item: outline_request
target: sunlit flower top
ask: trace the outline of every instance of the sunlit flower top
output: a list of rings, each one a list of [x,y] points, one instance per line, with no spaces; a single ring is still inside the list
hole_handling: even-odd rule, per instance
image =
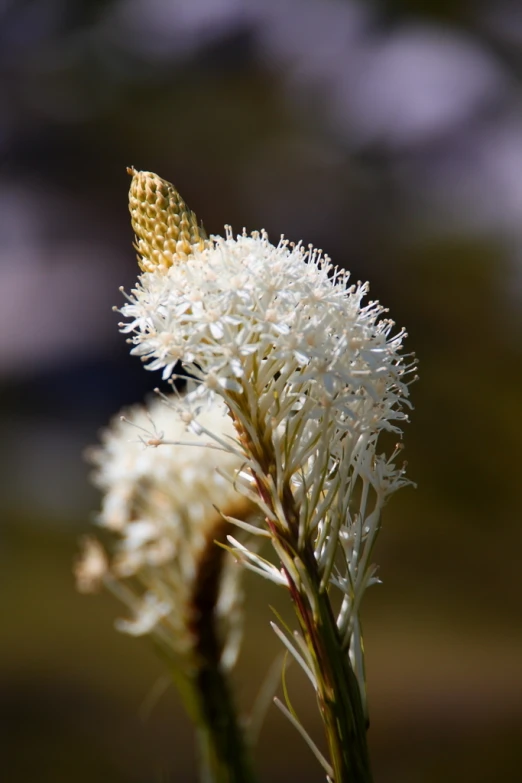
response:
[[[168,643],[169,648],[189,657],[196,647],[201,612],[197,601],[203,600],[202,591],[210,589],[208,575],[201,572],[208,567],[217,580],[211,589],[215,591],[215,618],[227,627],[222,629],[226,641],[225,662],[229,666],[235,657],[241,596],[238,583],[239,569],[230,556],[216,546],[215,540],[225,541],[231,525],[224,520],[222,513],[243,518],[253,511],[251,505],[235,491],[233,481],[241,462],[236,455],[218,448],[200,430],[205,426],[225,439],[235,431],[223,403],[218,399],[198,412],[199,425],[194,432],[193,412],[184,397],[173,396],[166,400],[155,397],[147,407],[136,406],[114,420],[103,436],[103,446],[91,450],[90,459],[97,468],[92,480],[104,493],[98,523],[118,535],[111,564],[104,569],[99,543],[88,540],[83,560],[77,570],[78,585],[86,592],[102,580],[130,607],[135,619],[117,621],[117,628],[135,636],[152,632]]]
[[[154,246],[138,245],[149,256],[141,265],[147,269],[121,311],[127,320],[121,329],[132,334],[133,352],[147,360],[149,369],[162,369],[164,379],[170,376],[179,360],[212,391],[221,389],[243,395],[246,382],[253,383],[256,393],[270,397],[262,401],[263,411],[272,414],[277,422],[284,420],[289,410],[300,410],[311,398],[317,414],[327,409],[343,429],[377,430],[405,417],[400,409],[408,390],[403,378],[407,369],[400,355],[404,330],[392,335],[393,322],[382,317],[386,311],[376,302],[363,302],[368,292],[368,284],[349,285],[349,273],[333,267],[329,259],[320,252],[282,240],[273,246],[264,232],[234,237],[229,229],[225,237],[193,242],[191,256],[174,254],[162,249],[162,231],[165,247],[171,247],[169,209],[154,213],[144,191],[141,211],[131,202],[134,230],[140,230],[137,216],[155,214],[154,221],[147,217],[148,235],[154,237]],[[136,189],[141,182],[164,182],[148,172],[135,172]],[[273,397],[276,389],[285,395]]]

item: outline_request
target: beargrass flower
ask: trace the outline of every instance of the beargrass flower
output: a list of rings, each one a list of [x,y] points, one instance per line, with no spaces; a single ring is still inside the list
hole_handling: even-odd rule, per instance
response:
[[[234,436],[234,426],[222,399],[208,399],[195,409],[190,395],[159,396],[145,406],[136,406],[115,419],[102,435],[102,445],[90,450],[89,458],[96,468],[92,480],[102,492],[102,505],[96,521],[112,539],[108,555],[100,543],[92,537],[84,538],[82,555],[74,567],[79,591],[92,593],[104,585],[127,606],[129,616],[116,621],[116,629],[133,636],[149,636],[166,663],[188,712],[197,727],[203,778],[220,783],[254,780],[246,742],[236,712],[228,675],[238,655],[242,630],[242,604],[241,569],[223,546],[234,522],[255,531],[256,511],[250,500],[238,493],[233,485],[243,462],[237,454],[218,446],[203,434],[207,429],[224,441]]]
[[[216,399],[198,412],[200,424],[195,432],[191,427],[194,414],[185,397],[174,395],[170,398],[155,398],[146,406],[135,406],[116,418],[102,435],[103,446],[91,449],[88,456],[95,467],[93,482],[102,492],[102,504],[96,523],[113,534],[111,564],[100,543],[90,537],[85,542],[83,556],[76,568],[78,587],[85,593],[105,584],[128,606],[132,617],[115,622],[119,630],[135,636],[151,634],[178,657],[178,664],[188,668],[196,666],[204,633],[201,622],[217,622],[223,644],[222,661],[228,670],[235,661],[240,640],[242,592],[239,579],[240,571],[232,558],[216,545],[216,541],[224,542],[232,527],[223,515],[245,518],[252,514],[253,506],[234,489],[233,480],[242,463],[237,456],[208,442],[200,428],[202,424],[224,439],[235,432],[222,400]],[[202,605],[207,606],[212,616],[205,616]]]
[[[193,406],[220,397],[228,408],[236,430],[232,440],[215,433],[215,441],[244,463],[236,483],[238,490],[261,510],[266,522],[257,533],[270,538],[279,561],[275,565],[229,534],[229,549],[246,566],[290,591],[301,630],[289,636],[276,626],[276,631],[313,684],[326,728],[330,759],[324,758],[290,710],[281,705],[318,756],[330,780],[371,780],[367,755],[365,679],[359,609],[365,589],[378,580],[371,556],[381,521],[381,511],[389,496],[407,482],[403,466],[397,463],[399,446],[386,455],[380,448],[381,433],[388,432],[400,438],[409,405],[408,390],[414,362],[402,353],[405,330],[397,329],[380,303],[369,300],[367,283],[351,283],[349,273],[333,265],[321,251],[283,239],[273,245],[264,231],[234,235],[228,227],[224,237],[207,237],[172,185],[151,173],[131,170],[130,208],[142,274],[121,310],[125,320],[120,328],[131,337],[132,351],[152,370],[161,370],[164,379],[174,379],[179,363],[198,384],[190,396]]]

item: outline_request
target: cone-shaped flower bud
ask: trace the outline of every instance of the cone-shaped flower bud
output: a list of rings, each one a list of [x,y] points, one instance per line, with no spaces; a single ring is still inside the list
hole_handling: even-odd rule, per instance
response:
[[[160,269],[164,270],[181,261],[185,261],[196,250],[203,250],[207,243],[206,234],[202,226],[198,226],[196,215],[188,207],[174,186],[153,173],[129,168],[127,172],[133,176],[129,193],[129,204],[132,226],[136,235],[136,248],[138,252],[138,262],[141,269],[148,272]]]

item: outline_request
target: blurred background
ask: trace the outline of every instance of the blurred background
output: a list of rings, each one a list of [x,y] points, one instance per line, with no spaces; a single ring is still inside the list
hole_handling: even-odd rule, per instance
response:
[[[370,279],[371,292],[410,333],[408,347],[419,355],[421,380],[412,388],[415,409],[405,437],[409,474],[419,487],[401,491],[390,504],[376,555],[384,585],[369,592],[364,610],[371,719],[370,740],[376,783],[519,781],[522,758],[521,498],[522,376],[522,8],[517,0],[374,0],[3,0],[0,4],[0,439],[2,506],[0,537],[0,707],[5,745],[0,770],[8,783],[107,781],[111,783],[166,783],[196,780],[192,731],[171,688],[162,693],[162,669],[145,641],[119,636],[111,625],[122,609],[108,598],[77,596],[70,571],[79,536],[89,528],[98,502],[81,453],[120,406],[138,401],[160,380],[129,355],[111,306],[123,302],[117,286],[130,287],[138,274],[127,207],[128,165],[151,170],[174,182],[210,232],[221,233],[224,222],[316,244],[360,279]],[[264,781],[322,781],[322,772],[288,722],[272,708],[260,739],[257,757]],[[250,582],[250,617],[237,680],[239,701],[247,710],[280,644],[266,628],[271,615],[256,580]],[[289,679],[295,706],[320,743],[321,731],[312,697],[293,673]]]

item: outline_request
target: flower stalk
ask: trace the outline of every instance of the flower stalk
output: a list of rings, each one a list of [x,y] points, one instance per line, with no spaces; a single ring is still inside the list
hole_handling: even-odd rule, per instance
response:
[[[256,783],[257,779],[251,757],[251,750],[247,742],[243,725],[238,715],[234,700],[229,676],[223,667],[218,656],[213,655],[205,659],[201,659],[190,673],[182,673],[169,648],[156,639],[155,644],[159,656],[163,659],[181,698],[186,711],[196,729],[201,783]],[[212,634],[206,633],[207,640],[211,634],[216,641],[211,643],[216,653],[219,649],[214,623],[205,616],[205,626],[215,629]]]
[[[202,760],[202,769],[208,771],[208,779],[215,783],[253,783],[256,779],[250,757],[250,753],[245,741],[242,727],[239,725],[229,683],[220,666],[209,662],[198,670],[196,681],[197,690],[200,695],[200,709],[201,721],[199,727],[200,748]],[[205,772],[201,777],[205,779]]]
[[[193,679],[199,702],[199,736],[203,771],[208,770],[208,779],[214,783],[254,783],[255,779],[253,768],[242,728],[239,724],[229,680],[221,664],[222,646],[214,616],[214,609],[218,600],[224,559],[228,556],[224,548],[216,546],[225,542],[231,524],[223,519],[220,526],[215,532],[215,539],[207,548],[206,556],[200,559],[198,576],[196,582],[198,586],[193,598],[194,616],[195,658],[198,662]]]
[[[341,783],[371,783],[372,779],[366,734],[367,722],[364,716],[359,687],[348,657],[343,650],[327,593],[320,593],[318,575],[312,559],[305,556],[305,568],[309,577],[308,589],[313,591],[314,603],[319,611],[319,618],[315,618],[308,596],[298,592],[297,586],[291,586],[290,591],[297,613],[301,629],[308,647],[313,651],[318,689],[317,696],[324,723],[334,781]]]
[[[272,520],[276,513],[271,501],[270,476],[277,461],[266,446],[268,440],[258,427],[259,441],[265,445],[264,454],[250,441],[240,421],[236,419],[235,426],[246,453],[251,454],[266,475],[256,474],[256,486],[263,503],[274,512],[265,522],[271,533],[276,550],[283,554],[282,567],[304,640],[310,654],[317,699],[324,724],[333,782],[338,783],[372,783],[372,777],[366,735],[367,725],[357,679],[342,644],[327,591],[321,590],[321,580],[313,550],[308,541],[304,546],[300,545],[298,531],[299,515],[291,489],[288,485],[282,488],[280,503],[286,521],[284,533]],[[240,397],[235,397],[235,403],[241,405]],[[285,561],[292,563],[293,567],[285,567]],[[305,581],[298,575],[305,575]]]

